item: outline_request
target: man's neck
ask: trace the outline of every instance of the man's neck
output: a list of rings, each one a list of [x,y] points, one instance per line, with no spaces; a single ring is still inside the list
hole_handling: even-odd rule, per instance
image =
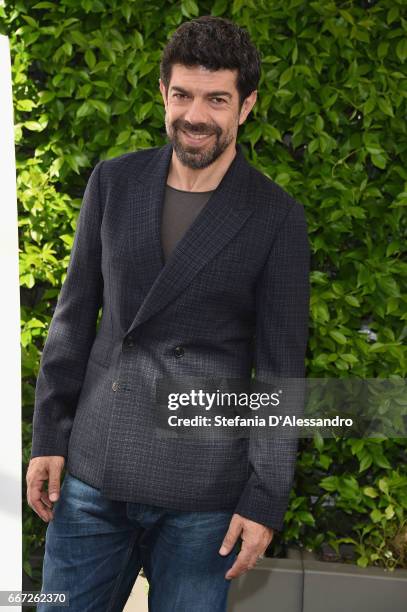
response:
[[[182,190],[200,192],[214,190],[218,185],[227,171],[236,154],[236,143],[230,146],[222,153],[222,155],[209,166],[202,169],[193,169],[183,165],[179,160],[173,149],[167,180],[167,184],[172,187]]]

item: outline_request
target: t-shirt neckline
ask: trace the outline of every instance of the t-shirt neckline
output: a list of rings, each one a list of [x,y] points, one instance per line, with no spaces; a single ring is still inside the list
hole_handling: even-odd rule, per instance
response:
[[[186,194],[199,194],[203,195],[206,194],[211,193],[215,190],[201,191],[195,191],[181,190],[177,188],[175,188],[167,183],[166,186],[167,187],[173,190]]]

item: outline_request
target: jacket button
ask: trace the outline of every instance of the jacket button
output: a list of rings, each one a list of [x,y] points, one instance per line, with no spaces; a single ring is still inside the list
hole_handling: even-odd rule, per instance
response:
[[[184,352],[184,348],[181,346],[177,346],[176,348],[175,346],[174,353],[175,357],[177,357],[178,358],[183,356],[185,351]]]
[[[117,391],[119,386],[119,383],[116,381],[115,380],[112,384],[112,389],[113,391]]]
[[[132,337],[130,336],[125,339],[125,346],[130,347],[134,346],[134,341]]]

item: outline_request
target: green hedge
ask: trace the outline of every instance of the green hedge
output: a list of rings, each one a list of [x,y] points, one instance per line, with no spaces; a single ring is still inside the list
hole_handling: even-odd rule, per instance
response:
[[[55,303],[67,267],[78,210],[89,173],[99,159],[166,143],[163,106],[158,86],[160,52],[167,39],[182,21],[204,14],[227,16],[247,28],[261,53],[263,68],[257,104],[238,136],[248,159],[305,205],[312,248],[312,293],[307,375],[311,377],[406,377],[406,263],[403,259],[406,235],[407,172],[406,131],[406,24],[402,0],[306,3],[301,0],[169,1],[68,0],[33,2],[10,1],[2,11],[2,31],[9,34],[12,53],[20,236],[24,469],[29,456],[34,389],[40,356]],[[301,440],[301,450],[282,542],[294,542],[314,550],[326,542],[337,548],[345,542],[353,545],[359,565],[407,566],[407,476],[405,439],[325,439]],[[25,568],[29,571],[29,550],[43,541],[45,526],[26,506],[24,510]]]

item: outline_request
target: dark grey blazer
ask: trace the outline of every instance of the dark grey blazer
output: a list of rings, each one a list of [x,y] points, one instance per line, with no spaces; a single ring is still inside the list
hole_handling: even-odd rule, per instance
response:
[[[251,443],[249,438],[230,437],[222,441],[159,437],[154,416],[157,377],[173,376],[249,378],[254,366],[258,379],[268,380],[269,376],[305,377],[304,362],[308,333],[310,253],[304,209],[296,200],[246,161],[240,146],[224,177],[200,213],[164,264],[160,238],[161,211],[172,148],[172,144],[131,153],[97,163],[88,182],[80,212],[67,274],[60,293],[42,355],[36,389],[33,428],[32,456],[65,455],[69,472],[101,490],[108,498],[152,504],[185,511],[231,510],[281,531],[295,468],[297,441],[277,438]],[[103,316],[96,327],[99,308]]]

